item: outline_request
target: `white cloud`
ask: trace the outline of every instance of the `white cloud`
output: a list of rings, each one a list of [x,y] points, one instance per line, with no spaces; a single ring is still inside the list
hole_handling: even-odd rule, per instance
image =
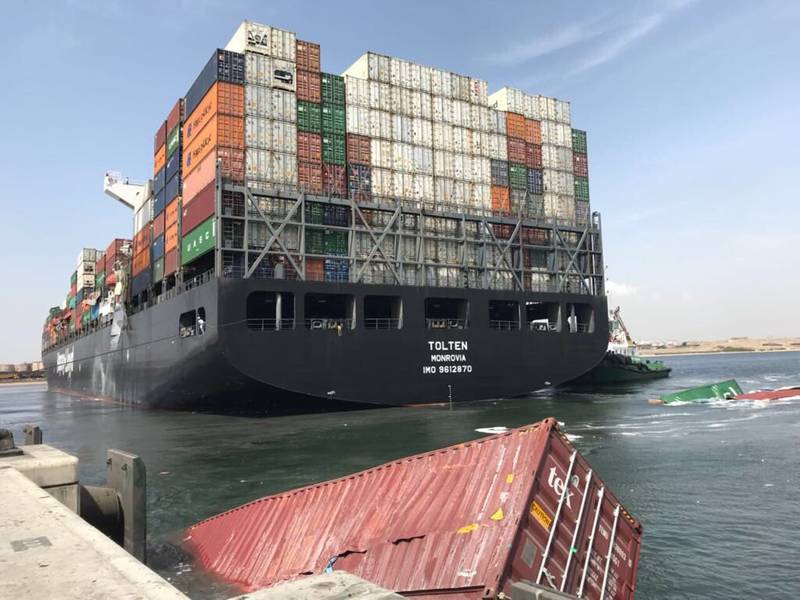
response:
[[[627,284],[614,282],[609,279],[606,283],[606,291],[608,295],[619,297],[629,297],[636,296],[639,291],[637,287]]]
[[[560,29],[548,34],[538,36],[526,42],[516,44],[499,53],[489,56],[490,61],[497,64],[514,65],[523,63],[582,43],[604,33],[608,30],[587,22],[573,22]]]

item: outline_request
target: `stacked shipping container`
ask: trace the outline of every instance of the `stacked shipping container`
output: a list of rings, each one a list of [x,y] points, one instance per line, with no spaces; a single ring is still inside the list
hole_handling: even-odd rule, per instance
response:
[[[320,65],[321,54],[319,45],[307,41],[297,40],[296,45],[297,71],[297,168],[299,189],[312,194],[323,194],[322,140],[322,95]]]

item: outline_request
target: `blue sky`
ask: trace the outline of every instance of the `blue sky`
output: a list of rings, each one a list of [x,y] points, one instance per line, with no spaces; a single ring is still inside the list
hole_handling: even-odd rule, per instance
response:
[[[131,213],[102,194],[102,173],[112,168],[138,180],[151,174],[153,132],[178,97],[183,95],[215,47],[224,45],[241,20],[247,18],[294,30],[300,37],[322,43],[323,70],[339,72],[369,49],[487,79],[491,92],[505,85],[570,100],[574,126],[588,130],[592,208],[601,211],[612,303],[619,303],[635,337],[687,339],[800,334],[800,321],[794,316],[800,293],[800,197],[797,179],[800,133],[800,3],[775,1],[653,0],[637,2],[251,2],[214,0],[155,2],[69,0],[65,2],[8,4],[0,26],[0,40],[6,72],[0,103],[2,109],[0,260],[0,362],[31,360],[39,355],[39,331],[47,308],[62,300],[80,247],[105,247],[111,238],[131,235]]]

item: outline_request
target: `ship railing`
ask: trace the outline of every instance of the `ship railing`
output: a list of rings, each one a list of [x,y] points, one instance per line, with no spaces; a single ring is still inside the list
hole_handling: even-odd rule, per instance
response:
[[[257,331],[270,331],[294,329],[295,321],[293,318],[284,318],[280,319],[270,318],[267,319],[247,318],[247,325],[249,329]]]
[[[213,277],[213,270],[208,270],[203,273],[183,282],[183,290],[187,291],[194,288],[204,284],[210,281]]]
[[[587,323],[570,323],[570,333],[587,333],[591,331],[591,326]]]
[[[490,328],[493,329],[503,331],[509,331],[518,330],[520,325],[519,321],[513,320],[490,320],[489,323]]]
[[[364,325],[366,329],[400,329],[401,325],[400,319],[392,318],[364,318]]]
[[[529,321],[529,327],[530,331],[535,332],[558,332],[559,330],[558,322],[554,321],[539,320]]]
[[[428,329],[466,329],[468,325],[468,321],[465,319],[430,319],[426,319],[426,325]]]
[[[305,328],[312,330],[330,330],[340,332],[346,329],[352,329],[354,324],[353,319],[323,318],[305,319]]]

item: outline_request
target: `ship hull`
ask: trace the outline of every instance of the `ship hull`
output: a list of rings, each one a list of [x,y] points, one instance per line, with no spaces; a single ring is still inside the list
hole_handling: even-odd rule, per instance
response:
[[[566,294],[250,279],[215,279],[132,315],[114,347],[109,326],[44,352],[43,356],[50,389],[151,407],[237,409],[242,407],[278,412],[303,412],[373,405],[407,405],[513,397],[563,383],[591,369],[602,359],[607,343],[606,301],[604,297]],[[365,329],[357,319],[354,328],[310,329],[305,326],[303,299],[306,293],[342,294],[351,297],[356,307],[363,307],[366,295],[387,295],[402,298],[403,317],[401,329]],[[569,301],[592,305],[595,320],[592,332],[534,332],[524,327],[500,331],[489,326],[489,300],[559,302],[564,308]],[[293,294],[295,301],[294,327],[266,331],[249,328],[245,309],[250,293],[267,291]],[[459,329],[427,329],[423,304],[428,297],[467,299],[470,313],[468,328]],[[182,337],[178,332],[180,315],[203,308],[205,315],[204,334]]]

